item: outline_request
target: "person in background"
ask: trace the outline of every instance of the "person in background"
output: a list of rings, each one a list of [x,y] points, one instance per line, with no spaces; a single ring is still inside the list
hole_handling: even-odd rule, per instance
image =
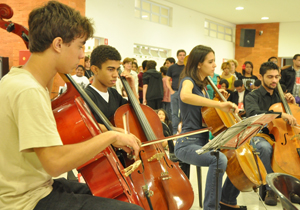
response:
[[[273,56],[269,58],[268,61],[268,62],[272,62],[276,64],[277,65],[278,65],[278,61],[277,57]]]
[[[153,109],[160,109],[163,97],[163,88],[162,75],[155,69],[157,64],[154,60],[148,60],[147,63],[146,68],[147,66],[147,70],[143,75],[143,105],[147,105]]]
[[[235,80],[238,80],[242,75],[242,74],[236,71],[238,64],[238,63],[235,59],[231,59],[226,62],[229,62],[231,67],[230,72],[231,74],[235,76]]]
[[[261,82],[259,79],[255,80],[254,85],[253,91],[254,90],[258,89],[261,85]]]
[[[135,62],[133,62],[132,65],[132,70],[136,72],[138,75],[139,71],[138,68],[138,64]]]
[[[170,107],[171,96],[170,92],[167,86],[167,79],[166,75],[168,68],[164,66],[163,65],[160,69],[161,75],[162,73],[162,78],[163,84],[164,94],[162,102],[162,107],[166,112],[168,116],[171,122],[171,105]]]
[[[167,68],[168,68],[172,65],[175,64],[175,59],[172,57],[168,57],[165,62]]]
[[[165,137],[173,135],[172,130],[172,122],[170,121],[166,112],[163,108],[157,110],[156,111],[161,122],[162,122],[164,135]],[[169,151],[172,153],[174,153],[174,145],[173,140],[169,140],[162,143],[162,144],[164,148],[168,145],[169,147]]]
[[[143,66],[139,66],[138,69],[138,73],[143,72]]]
[[[90,58],[87,56],[85,56],[84,61],[84,66],[85,72],[84,72],[86,77],[88,78],[90,82],[93,80],[93,73],[90,68]]]
[[[217,86],[218,85],[220,80],[220,76],[217,74],[215,72],[213,77],[209,76],[214,84]],[[215,95],[214,91],[210,84],[209,84],[205,87],[207,87],[207,91],[209,95],[210,99],[213,99]]]
[[[230,93],[231,95],[232,91],[228,89],[229,85],[228,81],[225,79],[221,79],[219,83],[219,89],[222,89],[228,92],[229,95]]]
[[[300,92],[300,54],[296,54],[293,58],[293,65],[286,69],[281,71],[281,75],[280,84],[284,84],[287,88],[288,92],[292,94],[294,97],[299,96]]]
[[[241,117],[245,117],[246,115],[244,107],[245,105],[245,98],[248,93],[250,93],[250,91],[244,88],[243,82],[241,80],[237,80],[234,83],[234,85],[235,89],[237,90],[230,94],[229,99],[228,97],[227,101],[230,101],[234,103],[238,106],[239,110],[239,114]]]
[[[132,58],[132,62],[138,63],[136,58]]]
[[[170,66],[167,72],[167,75],[168,81],[167,85],[171,93],[171,107],[172,115],[173,133],[177,132],[178,125],[180,121],[179,101],[178,96],[178,91],[177,93],[178,87],[179,77],[184,67],[184,61],[186,54],[185,50],[181,50],[183,49],[177,51],[177,56],[178,62]]]
[[[132,68],[132,59],[127,57],[127,58],[124,59],[122,63],[124,68],[123,72],[121,72],[125,75],[132,75],[132,76],[134,80],[136,91],[137,93],[138,91],[138,77],[136,71],[131,70]],[[118,77],[116,84],[116,90],[120,93],[118,94],[122,95],[122,88],[123,86],[121,81]]]
[[[245,88],[249,90],[251,90],[250,85],[250,83],[254,84],[254,83],[258,78],[254,75],[253,74],[253,66],[252,62],[248,61],[246,61],[243,66],[242,75],[242,77],[240,78],[243,82]]]
[[[234,86],[235,76],[230,73],[231,66],[229,62],[223,62],[221,68],[223,71],[221,75],[220,75],[222,79],[226,79],[228,82],[228,87],[227,89],[231,90],[229,91],[234,91]]]
[[[146,72],[147,68],[146,66],[147,64],[147,60],[145,60],[142,62],[142,66],[139,66],[143,68],[142,69],[139,73],[138,76],[138,83],[139,85],[138,90],[139,100],[142,105],[143,101],[143,78],[142,80],[144,72]]]
[[[90,83],[87,77],[85,76],[84,75],[85,71],[83,66],[82,65],[78,65],[76,69],[76,74],[71,77],[76,81],[77,85],[78,84],[84,89],[86,86],[90,84]]]

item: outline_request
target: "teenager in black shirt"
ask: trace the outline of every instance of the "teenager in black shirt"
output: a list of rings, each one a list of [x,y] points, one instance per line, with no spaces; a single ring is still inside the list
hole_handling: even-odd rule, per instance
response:
[[[106,45],[100,45],[94,49],[91,55],[91,69],[94,73],[94,77],[92,85],[90,85],[85,89],[87,93],[94,102],[108,119],[112,117],[117,109],[121,106],[127,103],[127,100],[122,97],[117,91],[116,89],[112,88],[115,84],[118,76],[118,70],[120,67],[120,63],[121,57],[118,51],[114,48],[110,46]],[[129,82],[130,86],[136,97],[138,100],[138,96],[136,92],[133,76],[129,75],[123,75],[126,79]],[[102,124],[102,121],[93,113],[98,123]],[[99,125],[104,132],[106,129],[104,125]],[[120,130],[115,128],[113,129]]]
[[[296,119],[291,115],[284,113],[280,113],[274,112],[268,109],[275,103],[281,102],[278,92],[276,88],[280,78],[278,66],[271,62],[266,62],[261,65],[260,70],[260,75],[262,84],[259,88],[250,93],[246,97],[245,108],[247,117],[249,117],[257,114],[268,113],[276,113],[287,122],[292,125],[297,125]],[[251,140],[251,144],[254,144],[257,149],[259,153],[259,156],[263,163],[265,167],[268,174],[273,172],[271,165],[271,159],[273,152],[272,144],[274,143],[268,134],[268,129],[264,128],[258,135]],[[267,193],[265,199],[265,203],[268,205],[277,205],[277,197],[273,191],[266,185]],[[295,99],[290,93],[286,93],[285,97],[288,103],[295,103]]]

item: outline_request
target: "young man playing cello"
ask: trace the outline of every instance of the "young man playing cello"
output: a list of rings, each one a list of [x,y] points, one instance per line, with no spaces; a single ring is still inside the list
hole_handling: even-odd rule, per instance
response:
[[[94,74],[94,79],[92,85],[89,85],[85,90],[89,96],[108,119],[112,117],[117,109],[121,106],[129,102],[121,96],[116,89],[112,88],[116,83],[118,76],[118,72],[120,65],[121,56],[115,48],[108,45],[100,45],[94,49],[91,55],[91,69]],[[138,97],[135,86],[135,82],[133,76],[129,74],[125,75],[123,72],[121,75],[125,77],[128,81],[131,87],[131,89],[139,102]],[[102,123],[101,119],[93,113],[98,123]],[[105,125],[100,125],[102,130],[106,130]],[[120,129],[112,128],[118,130]]]
[[[137,156],[139,148],[140,141],[133,136],[113,131],[104,133],[84,142],[76,144],[63,145],[57,130],[51,107],[49,94],[54,76],[58,73],[68,74],[76,67],[80,59],[84,58],[83,47],[86,40],[93,35],[93,28],[89,19],[81,16],[79,12],[67,6],[52,0],[44,6],[33,10],[29,16],[29,33],[31,57],[23,67],[17,68],[13,67],[9,73],[1,79],[0,86],[0,136],[0,169],[0,209],[73,209],[125,209],[129,210],[142,208],[135,205],[115,200],[92,196],[87,186],[83,184],[64,180],[53,180],[52,178],[79,166],[85,163],[111,144],[117,147],[124,147],[128,145],[133,148]]]
[[[261,65],[260,70],[260,77],[262,83],[260,87],[246,96],[245,101],[246,106],[245,107],[247,117],[249,117],[257,114],[268,113],[278,113],[268,109],[272,106],[272,105],[281,101],[279,94],[276,88],[280,78],[279,69],[277,65],[272,62],[266,62]],[[268,174],[273,172],[271,165],[271,160],[273,152],[272,144],[273,144],[267,128],[264,128],[258,135],[251,140],[251,144],[254,144],[257,149],[259,153],[259,156],[263,163],[265,167]],[[268,205],[277,205],[277,195],[266,185],[267,193],[265,199],[265,203]],[[279,116],[292,126],[297,124],[295,117],[286,113],[281,113],[280,111]],[[295,99],[290,93],[286,93],[285,97],[288,103],[295,103]]]

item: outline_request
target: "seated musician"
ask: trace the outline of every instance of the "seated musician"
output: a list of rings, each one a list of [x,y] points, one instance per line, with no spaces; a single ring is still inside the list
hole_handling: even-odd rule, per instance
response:
[[[257,90],[253,91],[246,96],[246,104],[245,108],[247,117],[249,117],[257,114],[268,113],[273,113],[273,111],[269,109],[272,105],[281,101],[280,97],[276,88],[280,78],[278,66],[272,62],[266,62],[261,65],[260,69],[260,73],[261,85]],[[258,135],[251,140],[251,144],[255,146],[260,154],[259,156],[263,163],[266,169],[267,173],[273,173],[271,166],[271,159],[273,152],[273,141],[268,134],[269,132],[267,128],[264,128]],[[266,185],[267,193],[265,199],[265,203],[268,205],[277,205],[277,197],[275,193]],[[284,113],[278,113],[282,119],[286,120],[290,125],[297,125],[296,118],[291,115]],[[295,103],[294,97],[290,93],[286,93],[285,97],[288,103]]]
[[[245,88],[243,84],[242,80],[237,80],[235,81],[234,82],[234,86],[236,90],[237,91],[232,92],[227,100],[228,101],[230,101],[234,103],[238,106],[239,110],[239,114],[241,117],[245,117],[246,115],[245,111],[244,110],[244,106],[245,98],[248,93],[250,93],[250,91],[246,89]]]
[[[216,65],[214,51],[209,47],[200,45],[195,47],[190,54],[186,65],[180,76],[179,97],[180,107],[182,119],[182,133],[192,131],[203,128],[201,109],[202,106],[218,108],[225,112],[229,112],[233,109],[237,114],[238,110],[238,106],[231,102],[220,102],[209,99],[208,93],[205,89],[206,84],[205,79],[209,75],[213,76]],[[225,170],[219,174],[219,178],[218,195],[216,192],[216,177],[217,159],[209,153],[198,155],[195,151],[203,147],[208,141],[209,133],[207,132],[177,139],[175,146],[175,154],[181,161],[198,166],[208,166],[209,168],[207,176],[207,180],[205,189],[204,208],[206,210],[215,210],[216,196],[221,203],[221,210],[236,209],[246,209],[246,206],[238,206],[236,198],[239,194],[239,190],[234,187],[229,179],[226,180],[222,190],[221,184],[223,176],[227,166],[227,157],[222,153],[219,154],[219,159],[218,168]]]
[[[84,58],[83,46],[86,40],[93,36],[93,28],[89,19],[80,15],[78,11],[58,2],[50,1],[45,5],[32,11],[29,16],[29,33],[31,57],[23,67],[13,67],[8,74],[1,79],[0,86],[0,133],[1,137],[0,142],[0,209],[28,210],[51,209],[62,209],[71,210],[82,209],[91,210],[100,209],[104,210],[111,209],[129,210],[142,208],[132,204],[111,199],[92,196],[90,191],[85,184],[68,181],[64,179],[53,180],[53,178],[62,174],[85,163],[111,144],[117,147],[124,147],[129,144],[138,155],[140,141],[134,136],[113,131],[98,135],[87,141],[75,144],[63,145],[57,129],[51,106],[49,93],[54,76],[58,73],[68,74],[77,66],[80,59]]]
[[[112,88],[115,84],[117,80],[118,76],[118,70],[120,66],[121,55],[115,48],[108,45],[100,45],[93,50],[91,54],[91,69],[94,75],[93,83],[86,88],[85,91],[107,118],[110,119],[114,114],[117,109],[121,106],[128,103],[128,101],[120,95],[116,89]],[[126,77],[126,79],[129,83],[130,87],[137,99],[139,101],[135,86],[135,83],[132,75],[128,74],[126,76],[124,72],[121,75]],[[94,114],[95,117],[98,123],[103,124],[102,120]],[[100,125],[103,131],[107,130],[104,125]],[[119,131],[123,131],[118,128],[112,128]]]

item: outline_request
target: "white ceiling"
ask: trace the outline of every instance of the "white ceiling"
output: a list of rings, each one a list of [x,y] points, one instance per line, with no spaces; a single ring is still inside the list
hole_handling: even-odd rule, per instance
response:
[[[300,0],[164,0],[184,7],[185,7],[202,13],[235,24],[263,23],[280,22],[291,22],[300,21]],[[234,8],[239,7],[240,6],[245,8],[239,11]],[[269,17],[269,20],[261,20],[262,17]]]

